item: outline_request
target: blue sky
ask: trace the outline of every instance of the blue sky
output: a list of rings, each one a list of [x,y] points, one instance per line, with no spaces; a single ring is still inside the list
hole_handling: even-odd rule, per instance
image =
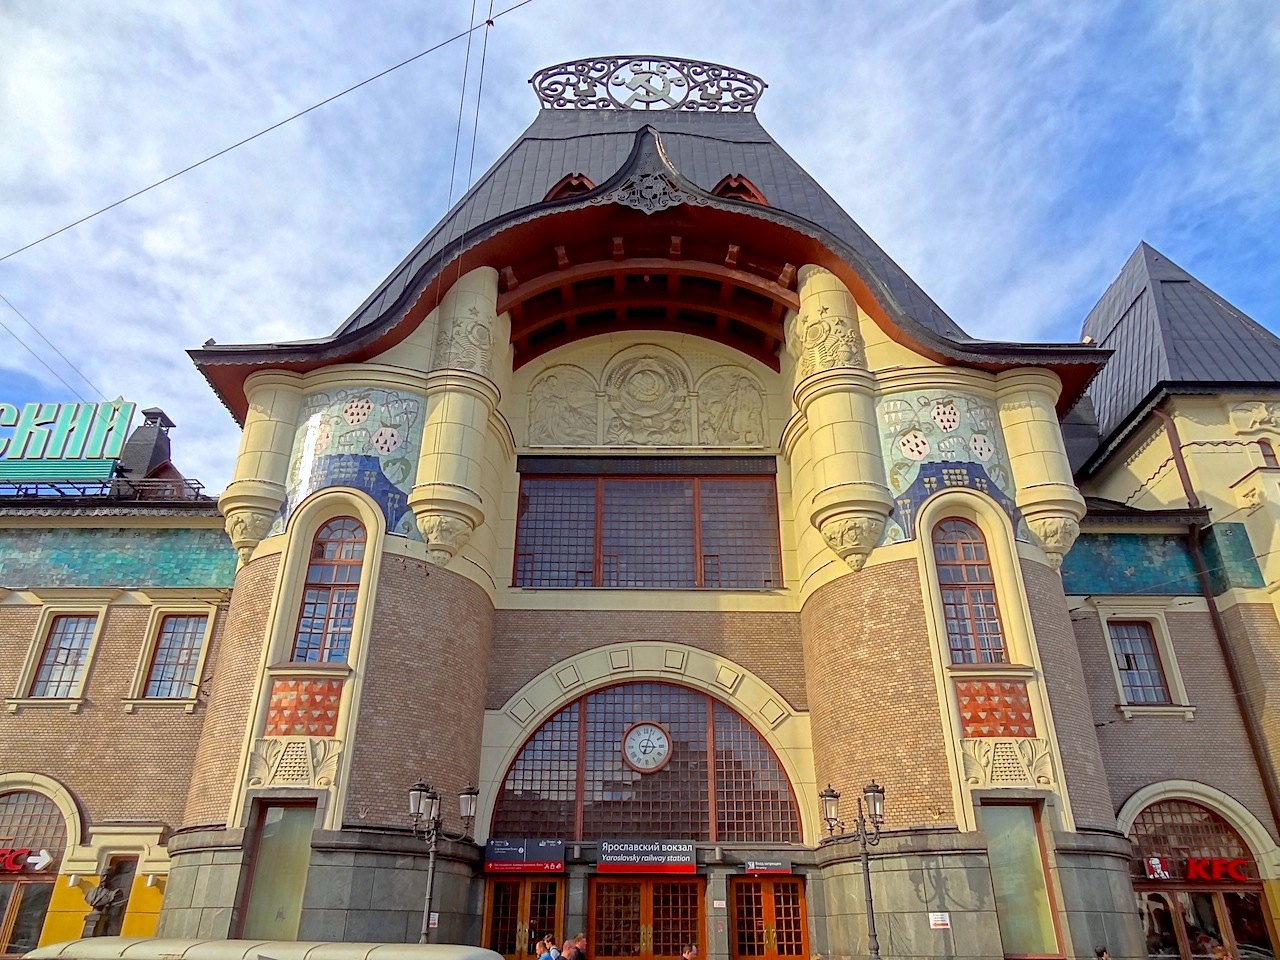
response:
[[[542,65],[599,53],[667,53],[727,63],[760,74],[770,85],[758,112],[767,129],[968,332],[997,339],[1075,340],[1083,317],[1143,238],[1268,327],[1280,329],[1280,9],[1272,0],[1060,3],[965,0],[944,3],[648,2],[641,16],[630,0],[534,0],[490,31],[472,181],[525,129],[537,106],[526,79]],[[458,42],[140,198],[0,264],[0,290],[106,394],[164,408],[176,422],[175,455],[180,468],[217,490],[227,481],[237,441],[236,427],[182,351],[205,341],[254,342],[322,336],[334,330],[445,212],[465,46]],[[0,255],[404,59],[467,26],[471,0],[161,3],[132,0],[12,0],[0,13]],[[69,399],[69,392],[0,329],[0,400]],[[0,318],[85,396],[98,398],[2,303]],[[465,185],[479,49],[477,33],[456,196]]]

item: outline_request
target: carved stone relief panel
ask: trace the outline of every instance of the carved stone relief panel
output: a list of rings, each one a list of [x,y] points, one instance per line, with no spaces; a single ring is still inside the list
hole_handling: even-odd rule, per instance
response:
[[[761,446],[765,444],[765,432],[766,400],[763,388],[757,379],[743,368],[734,366],[719,367],[705,375],[698,385],[698,431],[700,444],[711,446]]]
[[[1239,435],[1280,431],[1280,402],[1248,401],[1235,404],[1228,410],[1233,429]]]
[[[434,369],[456,369],[469,370],[485,376],[489,376],[493,345],[493,327],[496,319],[491,312],[473,304],[465,309],[460,315],[442,320],[437,342]]]
[[[560,365],[549,370],[538,378],[530,388],[528,396],[528,418],[527,441],[529,445],[554,445],[571,446],[600,444],[596,381],[592,376],[580,368],[568,365]]]
[[[266,737],[255,740],[249,758],[247,782],[248,787],[287,786],[325,788],[335,786],[343,741],[332,738],[286,738]]]
[[[688,377],[675,356],[657,347],[638,347],[624,351],[615,357],[605,375],[604,388],[608,410],[604,443],[611,445],[685,445],[692,441]]]
[[[824,304],[811,314],[800,317],[802,341],[799,359],[800,377],[802,379],[816,372],[837,367],[866,367],[865,346],[855,318],[833,314]]]
[[[1049,741],[1042,738],[1020,738],[998,739],[981,738],[961,740],[965,782],[972,787],[1043,787],[1055,784],[1053,757]]]

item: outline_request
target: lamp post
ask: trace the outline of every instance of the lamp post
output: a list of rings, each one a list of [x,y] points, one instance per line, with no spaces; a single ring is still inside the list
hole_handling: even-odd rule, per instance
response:
[[[873,780],[864,789],[857,802],[858,806],[857,818],[851,831],[846,831],[844,822],[839,817],[840,793],[829,784],[819,795],[822,809],[822,818],[827,825],[828,836],[821,841],[821,845],[856,843],[860,844],[868,929],[868,954],[871,960],[879,960],[880,952],[875,923],[873,899],[869,867],[869,847],[877,845],[880,840],[880,829],[884,822],[884,805],[885,789]]]
[[[429,785],[420,779],[409,789],[409,803],[413,834],[417,838],[425,839],[428,843],[429,855],[427,881],[419,944],[428,943],[438,842],[442,838],[452,841],[461,841],[470,838],[470,829],[475,817],[479,790],[470,786],[460,791],[458,798],[460,815],[464,826],[463,834],[454,836],[444,832],[440,809],[441,799],[439,794]]]

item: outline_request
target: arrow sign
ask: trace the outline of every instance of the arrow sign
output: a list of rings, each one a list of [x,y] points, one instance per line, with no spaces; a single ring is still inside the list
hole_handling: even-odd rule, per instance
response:
[[[29,854],[25,865],[37,871],[44,870],[53,860],[52,854],[46,849],[41,848],[37,853]]]

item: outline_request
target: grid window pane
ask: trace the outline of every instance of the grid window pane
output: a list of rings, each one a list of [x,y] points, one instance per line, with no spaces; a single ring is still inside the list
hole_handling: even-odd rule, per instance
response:
[[[1125,700],[1130,704],[1168,704],[1172,702],[1151,626],[1145,622],[1123,622],[1111,621],[1108,625]]]
[[[348,656],[366,540],[364,528],[353,518],[338,518],[325,524],[314,537],[291,659],[296,662],[345,662]]]
[[[507,773],[494,817],[493,836],[595,840],[612,837],[800,843],[799,817],[789,783],[775,756],[756,731],[732,710],[700,692],[668,684],[642,682],[611,686],[573,702],[547,721],[528,741]],[[641,774],[624,763],[621,746],[626,730],[641,720],[656,722],[668,731],[671,741],[671,759],[656,772]]]
[[[83,616],[58,616],[53,619],[41,656],[40,662],[29,695],[34,698],[66,698],[74,696],[84,669],[97,620],[95,615]]]
[[[1183,868],[1189,858],[1218,858],[1228,860],[1241,859],[1247,861],[1245,870],[1250,877],[1257,877],[1257,867],[1250,849],[1236,830],[1220,815],[1194,802],[1183,800],[1165,800],[1150,804],[1135,819],[1128,838],[1135,848],[1132,866],[1134,878],[1145,879],[1148,859],[1159,858],[1175,873]]]
[[[521,485],[514,584],[527,587],[553,587],[773,589],[782,586],[776,491],[773,477],[709,478],[688,476],[567,478],[525,476]]]
[[[207,624],[207,617],[202,615],[164,616],[143,696],[150,698],[190,698],[195,695],[196,671]]]
[[[1002,629],[993,576],[984,537],[977,526],[966,520],[951,518],[938,523],[933,532],[933,546],[952,663],[997,663],[1006,661]]]

